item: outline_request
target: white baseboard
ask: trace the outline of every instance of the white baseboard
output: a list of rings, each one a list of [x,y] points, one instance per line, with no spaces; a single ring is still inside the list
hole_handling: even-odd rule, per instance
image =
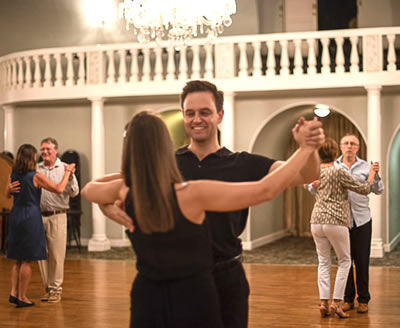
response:
[[[111,239],[111,246],[114,247],[127,247],[131,246],[129,239]]]
[[[129,247],[131,244],[129,240],[127,239],[110,239],[111,247]],[[81,241],[81,246],[83,246],[87,247],[88,245],[89,239],[87,238],[82,238]],[[77,246],[76,245],[75,241],[71,241],[71,245],[73,246]]]
[[[285,237],[289,235],[289,234],[287,230],[280,230],[282,231],[275,232],[271,234],[267,235],[251,241],[246,241],[242,242],[243,249],[246,250],[251,250],[269,243],[276,241]]]
[[[390,252],[394,249],[395,249],[398,244],[400,243],[400,233],[399,233],[392,239],[393,240],[389,243],[384,244],[384,251],[386,252]]]

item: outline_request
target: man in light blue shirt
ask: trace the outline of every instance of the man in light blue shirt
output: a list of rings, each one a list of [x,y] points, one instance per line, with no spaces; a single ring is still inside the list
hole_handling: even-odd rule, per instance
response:
[[[350,235],[351,253],[356,269],[356,281],[358,297],[357,300],[359,304],[358,311],[360,313],[368,312],[368,303],[370,299],[369,286],[369,263],[372,232],[372,224],[371,213],[369,205],[369,197],[366,195],[362,195],[349,191],[348,193],[351,210],[351,226]],[[335,165],[344,169],[356,179],[361,182],[365,182],[369,176],[370,165],[365,161],[357,157],[360,143],[358,139],[355,135],[349,134],[342,137],[340,144],[342,155],[336,160]],[[354,270],[351,266],[345,292],[344,299],[345,303],[343,307],[344,310],[351,310],[354,306],[354,301],[356,294],[354,279]],[[384,184],[377,173],[372,188],[372,192],[378,195],[382,194],[384,190]],[[379,163],[376,162],[371,164],[375,166],[375,170],[379,171]]]
[[[368,195],[362,195],[348,190],[348,195],[351,211],[351,218],[350,241],[352,261],[354,261],[356,270],[357,300],[359,304],[357,312],[362,313],[368,312],[368,303],[370,299],[369,286],[369,263],[372,232],[372,221]],[[368,178],[370,168],[370,164],[356,156],[360,145],[359,139],[354,134],[348,134],[341,138],[340,147],[342,154],[335,162],[334,165],[345,169],[352,177],[361,182],[366,182]],[[351,266],[345,290],[343,310],[347,311],[354,308],[354,301],[356,294],[353,265]],[[378,195],[382,194],[384,190],[384,184],[377,173],[372,188],[372,192]],[[314,181],[309,187],[309,191],[313,193],[314,190],[319,187],[319,181]],[[376,172],[379,172],[379,162],[372,163]]]

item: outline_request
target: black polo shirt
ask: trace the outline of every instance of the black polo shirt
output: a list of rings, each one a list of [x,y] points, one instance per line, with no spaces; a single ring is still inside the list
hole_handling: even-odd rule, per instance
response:
[[[201,161],[186,146],[176,150],[176,157],[179,168],[185,180],[189,180],[210,179],[231,182],[255,181],[260,179],[267,174],[271,166],[276,161],[259,155],[242,152],[234,153],[224,147],[219,149],[217,152],[210,154]],[[207,216],[206,223],[209,227],[213,245],[214,258],[215,262],[226,260],[241,254],[242,250],[241,240],[238,238],[245,228],[248,215],[248,208],[242,210],[231,212],[207,212]]]

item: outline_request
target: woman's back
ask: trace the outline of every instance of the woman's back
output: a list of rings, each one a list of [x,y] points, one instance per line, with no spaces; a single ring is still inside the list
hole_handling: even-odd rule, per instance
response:
[[[41,189],[35,187],[33,182],[33,178],[36,173],[34,170],[25,174],[18,174],[13,172],[11,175],[11,182],[18,181],[20,182],[20,192],[14,194],[13,207],[17,209],[21,207],[31,207],[31,206],[35,207],[40,206]]]
[[[40,203],[41,189],[34,186],[33,179],[36,173],[35,170],[22,175],[14,173],[11,174],[11,181],[20,181],[20,191],[14,195],[13,207],[10,214],[8,229],[9,233],[8,238],[8,258],[26,261],[33,261],[47,259],[45,237],[40,208]]]
[[[350,209],[348,199],[348,194],[347,190],[351,190],[358,193],[367,194],[371,191],[371,184],[367,182],[363,184],[353,178],[344,170],[329,164],[329,166],[321,166],[320,185],[317,190],[316,199],[311,218],[311,223],[333,224],[350,226]]]
[[[174,210],[175,224],[172,230],[165,232],[155,232],[148,234],[141,231],[134,214],[134,210],[130,191],[127,195],[125,203],[127,212],[132,218],[135,228],[134,233],[128,233],[137,257],[137,268],[139,272],[151,279],[158,280],[165,280],[186,277],[194,274],[200,271],[210,269],[211,265],[211,246],[207,227],[203,224],[195,224],[191,222],[183,216],[177,204],[175,189],[171,186],[174,197]]]

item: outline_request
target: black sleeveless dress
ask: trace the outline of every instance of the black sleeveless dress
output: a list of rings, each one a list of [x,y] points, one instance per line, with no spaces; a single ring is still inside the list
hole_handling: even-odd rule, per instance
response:
[[[7,254],[8,258],[20,261],[35,261],[47,259],[46,244],[45,235],[40,208],[41,189],[34,186],[33,181],[33,177],[37,172],[33,171],[23,175],[12,173],[10,178],[13,182],[17,180],[20,182],[20,192],[14,194],[13,206],[9,216],[8,227],[8,250]]]
[[[212,258],[211,253],[211,246],[206,226],[192,223],[183,216],[178,207],[174,188],[172,188],[175,199],[175,227],[169,232],[145,234],[140,229],[135,218],[131,194],[128,193],[125,204],[127,213],[132,217],[135,228],[133,233],[127,232],[137,257],[137,267],[138,273],[133,283],[131,294],[131,319],[130,328],[223,328],[217,294],[211,269]]]

